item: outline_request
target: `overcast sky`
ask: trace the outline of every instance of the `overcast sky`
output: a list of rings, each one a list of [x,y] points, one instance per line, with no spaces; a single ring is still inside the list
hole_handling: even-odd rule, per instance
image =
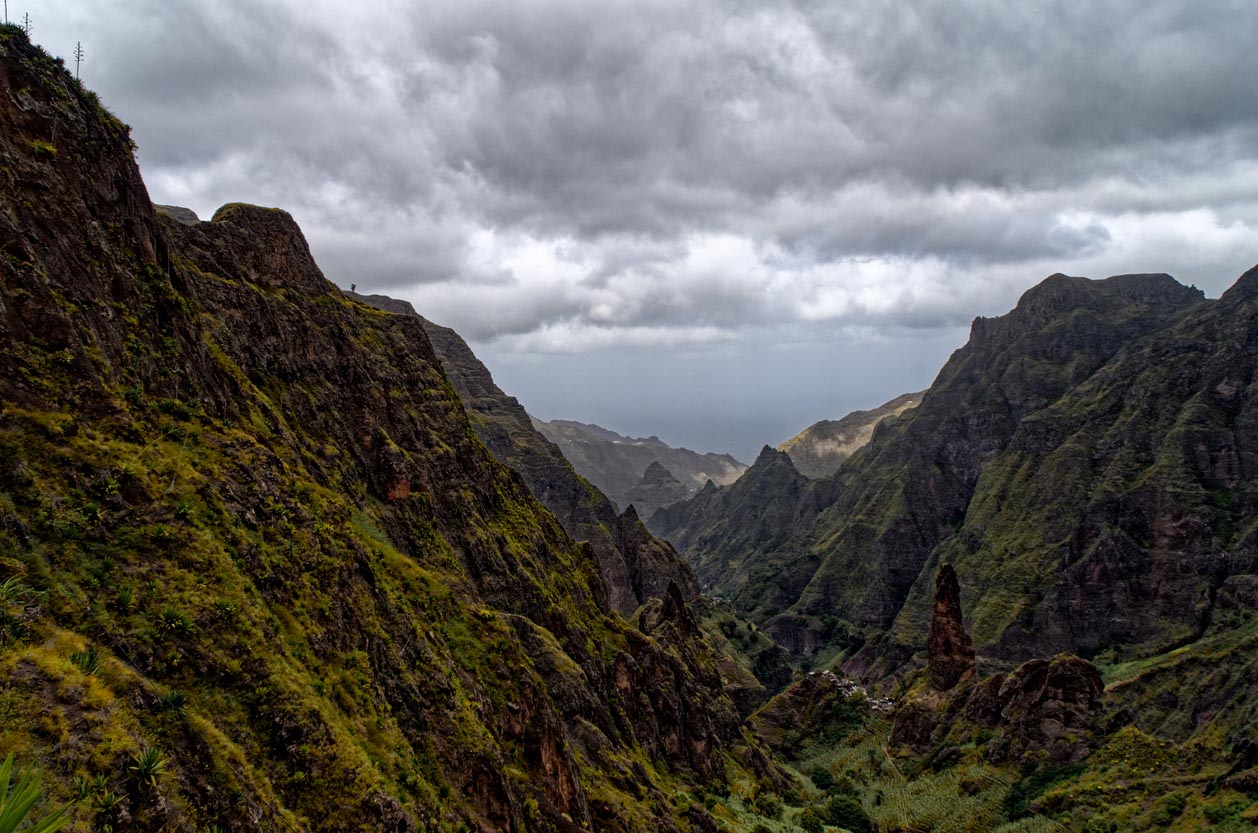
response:
[[[722,2],[300,0],[9,0],[10,15],[32,14],[34,40],[63,57],[83,42],[82,77],[133,130],[152,199],[191,207],[207,219],[222,202],[245,201],[286,208],[299,220],[327,277],[345,287],[394,295],[468,338],[505,388],[539,416],[574,418],[746,458],[811,423],[927,385],[976,315],[1002,314],[1028,288],[1052,272],[1096,276],[1163,270],[1216,296],[1258,258],[1258,5],[1251,0],[1006,2],[1002,0]]]

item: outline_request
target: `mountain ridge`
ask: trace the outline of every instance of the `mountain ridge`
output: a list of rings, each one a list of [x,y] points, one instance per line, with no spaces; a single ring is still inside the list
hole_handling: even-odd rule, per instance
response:
[[[781,777],[755,740],[744,733],[705,643],[667,617],[685,618],[674,604],[649,636],[611,612],[598,563],[481,443],[421,324],[348,299],[321,275],[299,228],[285,211],[227,204],[210,221],[187,225],[155,213],[136,167],[126,129],[53,60],[7,25],[0,35],[0,240],[9,254],[0,269],[0,575],[6,583],[0,609],[0,740],[42,768],[44,792],[58,802],[86,792],[77,826],[141,831],[229,829],[450,831],[518,828],[645,830],[710,829],[706,808],[672,801],[678,789],[753,770],[772,783]]]
[[[728,454],[694,452],[685,448],[673,448],[654,436],[646,438],[627,437],[599,426],[568,420],[545,421],[532,417],[534,426],[550,440],[558,445],[577,471],[598,487],[622,510],[632,503],[642,517],[649,518],[657,508],[676,501],[679,493],[674,489],[655,491],[643,487],[643,479],[651,463],[659,463],[684,485],[688,494],[696,493],[710,479],[720,485],[734,481],[747,467]]]
[[[837,420],[822,420],[811,425],[792,438],[778,445],[777,449],[787,453],[798,471],[811,478],[818,479],[833,474],[844,460],[869,442],[877,425],[885,419],[897,417],[918,404],[924,391],[900,395],[872,409],[854,411]]]
[[[417,313],[409,302],[378,295],[366,296],[348,292],[351,297],[388,312],[416,318],[430,338],[443,367],[468,412],[474,431],[495,457],[521,474],[533,494],[558,517],[567,531],[577,539],[591,542],[608,586],[612,607],[628,618],[651,597],[663,598],[670,583],[676,583],[687,601],[692,603],[699,597],[698,583],[687,564],[666,544],[647,535],[636,515],[618,511],[597,489],[577,474],[559,448],[538,432],[517,399],[504,393],[495,383],[489,371],[455,331],[432,322]]]

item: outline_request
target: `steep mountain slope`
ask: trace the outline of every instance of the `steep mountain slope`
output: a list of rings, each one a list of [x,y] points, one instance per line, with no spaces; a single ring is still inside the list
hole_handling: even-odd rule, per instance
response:
[[[604,495],[575,472],[556,447],[537,432],[517,400],[500,391],[486,368],[457,333],[420,317],[409,303],[384,296],[348,295],[380,309],[420,320],[478,435],[497,459],[518,471],[536,498],[552,511],[573,538],[590,542],[608,586],[611,605],[628,619],[652,599],[663,599],[671,587],[676,587],[682,598],[701,612],[699,621],[715,654],[694,645],[691,650],[704,655],[703,663],[716,665],[727,693],[743,715],[791,681],[794,672],[788,656],[766,636],[730,610],[717,611],[700,597],[696,575],[668,544],[650,535],[631,506],[618,516]],[[662,488],[668,488],[668,473],[656,474]],[[742,638],[730,639],[730,629],[738,631]],[[660,466],[653,462],[644,479]],[[685,488],[672,479],[675,488]]]
[[[851,670],[884,674],[922,646],[936,564],[955,559],[981,656],[1009,662],[1071,649],[1090,655],[1106,644],[1120,657],[1168,648],[1199,635],[1210,617],[1212,594],[1228,576],[1249,572],[1248,539],[1209,543],[1247,529],[1247,475],[1240,466],[1249,365],[1249,274],[1218,302],[1163,275],[1131,275],[1096,281],[1054,275],[1025,294],[1013,312],[994,320],[976,320],[969,343],[954,354],[918,407],[876,429],[870,443],[810,490],[813,511],[791,512],[790,527],[765,530],[773,551],[753,557],[735,603],[796,651],[846,652]],[[707,526],[726,526],[725,539],[758,522],[753,512],[729,511],[702,520]],[[714,544],[693,551],[684,533],[672,539],[700,566],[710,557],[733,558]],[[1230,480],[1210,480],[1215,451]],[[1149,594],[1154,616],[1140,617],[1140,594]],[[799,504],[792,484],[771,496]],[[1223,512],[1209,501],[1231,501]]]
[[[456,331],[430,322],[417,314],[409,303],[378,295],[349,295],[378,308],[417,319],[427,333],[447,375],[468,412],[475,433],[496,458],[519,473],[533,494],[557,517],[571,536],[591,544],[608,587],[611,605],[627,617],[650,597],[661,598],[671,582],[677,583],[687,601],[694,602],[700,593],[693,572],[666,543],[650,537],[633,511],[618,514],[606,497],[575,471],[558,447],[537,431],[518,400],[504,393],[494,382],[490,373]]]
[[[675,603],[646,635],[610,613],[598,564],[480,443],[419,322],[357,304],[322,278],[296,225],[284,211],[229,204],[208,223],[185,225],[155,215],[131,156],[126,128],[13,26],[1,28],[0,48],[0,352],[0,745],[43,767],[51,798],[82,797],[74,829],[225,830],[711,830],[706,809],[674,798],[688,784],[719,784],[748,764],[774,779],[765,757],[746,741],[708,653]]]
[[[659,464],[686,487],[688,493],[694,493],[710,480],[719,485],[725,485],[737,479],[747,467],[727,454],[699,453],[683,448],[672,448],[656,437],[644,438],[626,437],[598,426],[565,420],[545,421],[534,419],[534,426],[550,440],[558,445],[577,471],[595,485],[623,509],[633,504],[641,517],[649,517],[659,507],[673,502],[674,492],[670,491],[658,495],[639,489],[648,468],[654,463]]]
[[[772,588],[789,596],[797,570],[790,576],[778,570],[778,556],[815,517],[819,502],[825,505],[825,483],[819,487],[797,471],[786,453],[765,446],[752,466],[734,483],[721,489],[710,482],[693,498],[659,510],[648,521],[648,527],[656,534],[670,541],[692,564],[706,593],[720,597],[732,597],[746,585],[752,570],[773,570]],[[793,587],[796,595],[803,584]]]
[[[1119,658],[1155,655],[1200,638],[1218,612],[1218,595],[1228,581],[1252,575],[1258,567],[1258,547],[1253,536],[1258,510],[1258,407],[1253,377],[1258,360],[1258,268],[1247,273],[1217,301],[1197,306],[1174,326],[1136,342],[1051,405],[1023,420],[1006,446],[985,466],[959,532],[940,545],[935,556],[972,575],[966,590],[974,602],[974,636],[995,656],[1015,658],[1068,646],[1089,655],[1114,648]],[[917,615],[916,592],[900,617],[907,628]]]
[[[879,633],[891,624],[916,581],[925,589],[929,580],[921,574],[935,546],[962,526],[983,469],[1007,446],[1024,422],[1052,405],[1087,380],[1132,343],[1169,328],[1203,301],[1201,292],[1180,285],[1167,275],[1128,275],[1097,281],[1054,275],[1026,293],[1012,312],[998,319],[976,319],[969,342],[952,356],[917,408],[884,428],[834,476],[836,499],[809,532],[809,549],[819,566],[790,612],[810,620],[837,614],[860,636]],[[787,632],[798,628],[797,619],[782,620]],[[929,591],[921,602],[928,609]],[[975,634],[982,646],[984,633]]]
[[[844,460],[869,442],[877,425],[885,419],[897,416],[916,406],[921,400],[922,392],[901,395],[873,409],[853,411],[839,420],[825,420],[815,423],[777,447],[779,451],[787,453],[797,470],[810,478],[820,478],[833,474]]]

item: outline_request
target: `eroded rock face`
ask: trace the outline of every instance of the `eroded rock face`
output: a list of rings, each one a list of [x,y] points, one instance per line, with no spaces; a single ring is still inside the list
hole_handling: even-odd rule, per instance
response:
[[[955,569],[950,565],[942,565],[936,579],[936,593],[928,639],[928,665],[932,685],[937,689],[943,691],[950,689],[968,675],[973,674],[975,654],[970,637],[963,625],[959,586]]]
[[[575,539],[588,541],[599,563],[611,608],[628,618],[650,598],[661,598],[669,583],[676,583],[685,600],[692,602],[698,598],[699,586],[694,574],[668,543],[652,537],[631,509],[619,514],[609,499],[576,472],[557,446],[541,434],[518,401],[498,388],[490,372],[455,331],[422,318],[409,303],[380,295],[365,296],[350,292],[349,296],[382,310],[420,321],[447,375],[471,419],[476,434],[496,458],[518,472],[535,497],[552,512]]]
[[[1072,655],[1061,655],[1050,660],[1038,659],[1028,661],[1008,675],[997,674],[977,682],[961,681],[947,692],[904,702],[895,715],[891,742],[921,752],[947,743],[960,744],[982,729],[996,731],[985,752],[992,762],[1019,760],[1058,764],[1076,762],[1089,755],[1098,737],[1103,682],[1095,665]]]
[[[1031,660],[1021,666],[1003,680],[996,695],[1000,710],[997,724],[1005,729],[1002,742],[994,744],[988,756],[995,760],[1023,757],[1029,753],[1043,751],[1053,764],[1079,761],[1089,753],[1097,731],[1095,723],[1100,707],[1100,698],[1104,688],[1100,673],[1094,665],[1078,657],[1063,654],[1051,660]]]

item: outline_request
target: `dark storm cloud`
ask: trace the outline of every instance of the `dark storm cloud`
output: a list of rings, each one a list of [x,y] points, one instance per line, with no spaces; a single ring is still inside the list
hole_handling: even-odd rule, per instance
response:
[[[90,52],[84,78],[136,132],[145,174],[156,200],[191,204],[203,213],[234,199],[282,205],[297,215],[330,278],[408,297],[427,314],[478,338],[525,351],[815,338],[819,327],[865,339],[898,328],[947,328],[978,313],[1002,312],[1030,283],[1051,272],[1171,271],[1216,292],[1258,257],[1258,95],[1258,13],[1250,2],[811,2],[578,2],[574,0],[324,3],[85,3],[48,3],[47,46],[64,54],[81,38]]]

